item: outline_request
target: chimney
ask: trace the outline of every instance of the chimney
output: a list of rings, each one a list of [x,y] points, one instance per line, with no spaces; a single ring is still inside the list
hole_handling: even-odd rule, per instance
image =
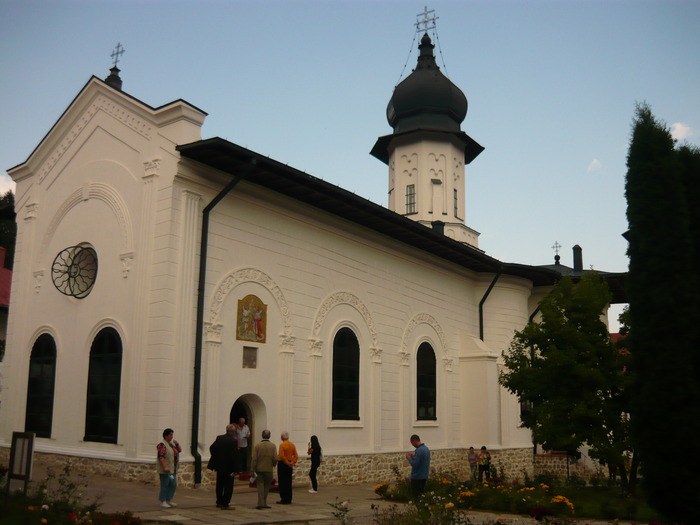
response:
[[[431,222],[432,228],[435,232],[444,235],[444,229],[445,223],[442,221],[437,220]]]
[[[583,271],[582,248],[578,245],[573,246],[573,256],[574,268],[573,266],[574,271]]]

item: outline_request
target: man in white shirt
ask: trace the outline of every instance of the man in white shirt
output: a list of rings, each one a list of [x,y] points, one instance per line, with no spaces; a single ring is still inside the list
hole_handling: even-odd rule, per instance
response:
[[[246,425],[246,421],[244,417],[240,417],[236,428],[236,432],[238,445],[237,446],[237,472],[247,472],[247,453],[250,436],[251,436],[249,427]]]

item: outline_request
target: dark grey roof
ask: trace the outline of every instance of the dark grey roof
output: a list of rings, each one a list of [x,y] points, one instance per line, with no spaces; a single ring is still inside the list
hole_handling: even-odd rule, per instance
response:
[[[563,276],[567,276],[575,281],[579,280],[582,276],[589,272],[594,271],[600,275],[607,283],[613,295],[612,303],[615,304],[629,302],[625,285],[625,280],[628,273],[607,272],[596,270],[579,270],[557,263],[550,265],[543,265],[538,267],[556,272]]]
[[[447,237],[425,226],[334,185],[220,138],[212,138],[176,147],[181,156],[234,176],[250,165],[253,159],[256,163],[246,178],[248,182],[264,187],[411,246],[450,262],[477,272],[498,273],[520,277],[530,280],[536,286],[551,285],[560,278],[560,274],[549,269],[512,263],[504,263],[487,255],[480,250]]]

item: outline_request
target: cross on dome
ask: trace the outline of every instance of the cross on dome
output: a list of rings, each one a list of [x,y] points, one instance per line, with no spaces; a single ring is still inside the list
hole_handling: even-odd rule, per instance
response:
[[[416,32],[428,32],[428,30],[437,28],[435,22],[439,17],[434,16],[435,10],[428,10],[426,5],[423,12],[417,14],[416,16],[423,18],[418,18],[415,24],[416,28]],[[425,27],[421,28],[421,23]],[[428,16],[432,14],[432,18]]]

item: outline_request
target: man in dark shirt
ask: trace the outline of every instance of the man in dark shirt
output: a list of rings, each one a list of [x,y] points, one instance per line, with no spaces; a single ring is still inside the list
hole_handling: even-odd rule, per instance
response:
[[[233,476],[236,466],[237,449],[236,428],[236,424],[229,424],[226,428],[226,433],[218,436],[214,442],[210,447],[210,460],[208,464],[208,469],[213,470],[217,472],[216,481],[216,507],[224,510],[235,509],[230,503],[233,494],[234,482]]]

